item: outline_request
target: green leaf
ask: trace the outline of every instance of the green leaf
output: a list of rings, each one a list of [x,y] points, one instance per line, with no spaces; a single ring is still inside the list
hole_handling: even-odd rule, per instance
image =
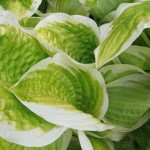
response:
[[[22,19],[19,21],[19,22],[21,26],[29,28],[34,28],[42,19],[42,17],[26,17]]]
[[[67,131],[65,132],[54,142],[49,145],[41,147],[27,147],[19,145],[12,143],[9,142],[4,139],[0,138],[0,141],[1,149],[6,150],[10,149],[13,150],[67,150],[67,147],[70,141],[71,136],[70,131]]]
[[[58,52],[63,51],[69,55],[71,57],[77,61],[83,63],[91,63],[95,62],[94,51],[94,50],[99,44],[99,30],[95,22],[89,18],[82,16],[76,15],[70,16],[66,14],[60,13],[55,13],[51,15],[50,15],[42,20],[35,28],[35,32],[37,39],[45,45],[50,48],[50,51]],[[51,47],[54,47],[54,49],[52,48]]]
[[[102,20],[100,22],[101,24],[108,23],[114,20],[115,18],[116,11],[111,11],[111,12],[104,16]]]
[[[0,17],[0,84],[7,86],[10,86],[17,82],[19,79],[28,69],[39,61],[49,56],[44,52],[45,48],[42,47],[38,42],[38,41],[33,38],[25,33],[24,30],[19,25],[18,21],[14,15],[8,11],[4,11],[3,9],[0,9],[1,16]]]
[[[136,130],[133,130],[135,131],[129,133],[122,141],[118,142],[114,142],[115,148],[117,150],[149,150],[150,146],[149,148],[150,144],[150,120],[148,121],[142,126]]]
[[[119,58],[122,63],[129,64],[140,67],[141,69],[149,71],[147,70],[150,70],[150,48],[146,47],[138,46],[133,45],[135,46],[130,46],[127,50],[120,55],[119,54]]]
[[[78,138],[74,136],[72,136],[72,138],[67,149],[68,150],[82,150],[79,142]]]
[[[113,143],[107,140],[106,140],[99,138],[94,137],[86,135],[83,131],[79,131],[78,133],[79,139],[82,149],[83,150],[114,150],[114,148]]]
[[[90,136],[88,136],[89,139],[92,145],[93,149],[94,150],[114,150],[114,147],[112,142],[110,141],[99,138],[94,137]]]
[[[133,132],[133,137],[136,142],[140,148],[142,150],[149,150],[150,148],[150,120],[146,122],[143,126],[138,129],[134,131]]]
[[[147,34],[146,33],[146,28],[141,34],[133,43],[133,45],[137,45],[141,46],[150,47],[150,41]],[[147,29],[148,29],[148,28],[147,27]]]
[[[46,121],[29,110],[29,109],[22,105],[14,95],[4,88],[0,86],[0,136],[10,142],[12,142],[20,145],[32,147],[35,146],[39,147],[47,145],[53,142],[62,135],[62,133],[67,129],[64,127],[60,127],[56,125],[50,123]]]
[[[78,0],[88,9],[92,8],[97,4],[97,0]]]
[[[119,127],[115,127],[112,129],[107,130],[100,132],[88,132],[88,136],[89,135],[100,138],[109,139],[113,141],[119,142],[120,141],[126,136],[128,132],[126,131],[127,132],[123,131],[121,131],[117,128]]]
[[[127,129],[121,129],[127,131],[132,130],[139,127],[140,126],[146,121],[150,118],[149,110],[150,106],[150,77],[146,74],[144,74],[141,70],[136,67],[128,65],[119,64],[121,65],[119,65],[115,64],[117,65],[112,65],[104,67],[101,70],[102,74],[106,80],[107,84],[107,90],[109,98],[109,105],[108,109],[104,118],[105,121],[117,126]],[[133,68],[135,69],[130,69]]]
[[[135,149],[135,144],[133,139],[131,137],[127,136],[126,138],[119,142],[114,142],[115,148],[115,150],[140,150],[136,147]],[[141,150],[143,150],[142,148]]]
[[[97,70],[85,65],[79,64],[74,61],[64,54],[59,53],[52,58],[48,58],[40,62],[23,75],[23,76],[17,84],[15,84],[11,90],[20,100],[27,107],[37,114],[41,116],[48,121],[56,124],[76,129],[85,130],[90,130],[94,131],[105,130],[108,128],[113,128],[110,126],[108,126],[100,122],[97,118],[101,119],[104,115],[107,109],[108,105],[108,101],[105,86],[103,79],[100,74]]]
[[[96,18],[101,19],[110,12],[114,10],[118,7],[119,4],[126,2],[132,2],[135,0],[80,0],[80,1],[85,7],[86,8],[87,8],[92,15],[93,16]]]
[[[97,68],[99,68],[109,61],[111,60],[120,54],[128,48],[137,38],[141,33],[144,29],[150,27],[150,1],[144,1],[140,3],[124,4],[120,5],[116,12],[116,19],[109,24],[102,26],[100,33],[105,33],[101,39],[101,43],[102,42],[99,47],[95,50],[96,64]]]
[[[130,75],[138,73],[140,73],[144,74],[148,76],[148,74],[147,74],[141,69],[135,66],[127,64],[115,64],[111,65],[108,65],[101,68],[100,71],[102,75],[104,78],[106,84],[112,83],[111,82],[116,80],[127,76]]]
[[[149,39],[150,41],[150,28],[146,28],[148,29],[145,29],[145,32],[147,36]]]
[[[33,15],[35,13],[42,1],[43,0],[14,0],[16,1],[8,0],[1,0],[0,2],[0,6],[1,6],[7,10],[9,10],[16,14],[18,18],[23,18],[28,16],[28,17]]]
[[[72,15],[81,15],[85,16],[89,14],[88,13],[84,8],[79,1],[80,0],[68,0],[70,1],[66,0],[48,0],[48,5],[47,12],[55,13],[56,12],[61,12],[66,13]]]

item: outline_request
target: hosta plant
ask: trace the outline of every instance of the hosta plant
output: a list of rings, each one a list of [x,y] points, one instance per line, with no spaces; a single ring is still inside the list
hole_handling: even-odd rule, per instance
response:
[[[31,0],[23,1],[19,0],[13,1],[8,0],[6,1],[0,1],[0,149],[5,150],[88,150],[150,150],[150,132],[149,128],[150,124],[150,23],[150,0],[144,0],[137,1],[131,0],[60,0]]]

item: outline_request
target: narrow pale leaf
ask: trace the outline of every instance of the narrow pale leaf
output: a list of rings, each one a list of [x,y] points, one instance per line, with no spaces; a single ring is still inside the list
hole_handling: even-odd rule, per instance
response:
[[[91,136],[87,135],[82,131],[78,131],[79,140],[82,148],[82,150],[114,150],[114,147],[112,142],[108,140],[103,140],[105,139],[98,138]]]
[[[78,134],[79,140],[82,150],[94,150],[90,141],[83,131],[78,131]]]

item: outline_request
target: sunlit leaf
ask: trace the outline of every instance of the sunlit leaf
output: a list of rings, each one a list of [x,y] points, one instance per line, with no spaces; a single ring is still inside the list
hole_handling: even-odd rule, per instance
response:
[[[20,23],[20,25],[27,28],[31,28],[31,29],[35,27],[42,19],[42,17],[27,17],[22,19],[21,19],[19,23]]]
[[[117,56],[127,49],[137,38],[141,33],[144,29],[150,27],[150,1],[144,1],[139,3],[125,4],[120,5],[116,12],[116,19],[110,23],[105,25],[101,28],[101,32],[103,33],[106,32],[103,37],[103,41],[101,38],[101,42],[102,42],[99,47],[95,50],[96,64],[97,68],[99,68],[103,66],[103,65]]]
[[[1,149],[5,150],[9,149],[16,150],[67,150],[67,147],[70,141],[71,135],[70,131],[67,131],[65,132],[54,142],[46,146],[40,147],[27,147],[19,145],[12,143],[9,142],[4,139],[0,138],[0,141]]]
[[[2,84],[6,86],[10,86],[17,82],[19,79],[28,69],[39,61],[47,57],[49,56],[44,52],[45,48],[44,48],[33,38],[25,33],[24,31],[19,25],[18,21],[14,15],[8,11],[4,11],[3,9],[0,9],[0,14],[1,12],[0,19],[0,84]]]
[[[60,125],[76,129],[85,130],[98,131],[102,131],[113,127],[108,126],[100,122],[97,118],[102,118],[107,110],[108,105],[108,101],[105,86],[103,79],[98,71],[88,66],[79,64],[72,60],[64,54],[59,53],[52,58],[48,58],[40,62],[29,70],[20,80],[11,90],[18,97],[22,103],[30,109],[37,114],[41,116],[48,121]]]
[[[51,15],[50,15],[42,20],[35,28],[35,33],[38,40],[48,47],[49,46],[51,51],[58,52],[62,51],[66,53],[71,57],[77,61],[83,63],[91,63],[95,62],[94,52],[95,48],[99,45],[99,30],[96,24],[92,19],[82,16],[76,15],[70,16],[66,14],[60,13],[55,13]],[[54,47],[56,49],[53,49],[50,47]]]
[[[34,146],[39,147],[47,145],[53,142],[58,138],[62,135],[61,134],[67,129],[64,127],[62,127],[49,123],[40,117],[33,113],[28,109],[24,106],[18,100],[14,95],[4,88],[0,86],[0,136],[10,142],[12,142],[20,145],[32,147]]]
[[[28,16],[32,16],[35,13],[42,1],[43,0],[14,0],[16,1],[12,0],[1,0],[0,2],[0,6],[1,6],[7,10],[9,10],[16,14],[18,18],[23,18]]]

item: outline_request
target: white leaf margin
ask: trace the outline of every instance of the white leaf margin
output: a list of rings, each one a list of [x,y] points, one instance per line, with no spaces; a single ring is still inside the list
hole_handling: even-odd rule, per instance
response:
[[[106,61],[102,63],[99,66],[96,62],[96,68],[98,68],[98,69],[111,60],[118,56],[124,51],[132,44],[135,39],[137,39],[144,29],[149,28],[150,26],[150,20],[145,23],[144,23],[141,21],[136,28],[136,29],[125,43],[124,43],[120,49],[121,50],[112,57]],[[100,27],[99,28],[101,36],[100,35],[101,44],[96,48],[94,52],[96,61],[97,63],[98,57],[99,49],[104,40],[109,36],[113,27],[113,22],[110,23],[106,24],[105,24]],[[116,11],[116,16],[115,14],[116,20],[123,12],[124,11],[128,8],[136,5],[140,5],[142,3],[138,2],[133,4],[131,3],[127,3],[127,4],[125,3],[121,4]],[[104,34],[104,36],[101,35]]]
[[[35,13],[42,2],[42,0],[34,0],[32,3],[31,7],[29,9],[26,13],[27,14],[24,14],[21,18],[21,19],[26,17],[30,17]]]
[[[36,128],[31,130],[23,131],[17,131],[17,129],[12,129],[12,126],[9,125],[5,123],[0,123],[0,137],[1,137],[10,142],[18,144],[23,146],[32,147],[41,147],[50,144],[59,138],[67,129],[66,127],[58,127],[54,128],[46,133],[41,130],[40,128]]]
[[[56,105],[47,106],[43,104],[36,104],[38,103],[24,101],[15,95],[20,101],[20,102],[36,114],[37,114],[49,122],[55,124],[62,126],[79,130],[101,131],[114,128],[113,127],[113,126],[102,123],[96,118],[89,114],[87,114],[77,109],[71,105],[66,104],[62,105]],[[70,59],[72,60],[70,57],[63,53],[58,53],[52,58],[47,58],[41,61],[34,66],[26,72],[14,86],[10,89],[13,94],[13,88],[18,85],[20,81],[24,79],[29,73],[37,69],[41,69],[48,68],[46,67],[56,59],[55,63],[62,66],[68,70],[67,66],[75,67],[75,65],[77,65],[78,67],[83,69],[84,64],[77,63],[75,64],[75,60],[74,63],[70,61]],[[104,80],[98,71],[96,73],[93,68],[89,68],[95,77],[100,77],[99,81],[101,85],[101,79],[102,81],[102,85],[104,88],[104,101],[101,114],[100,113],[99,119],[102,119],[106,112],[108,107],[108,97],[105,85]],[[90,65],[85,66],[86,70],[90,66],[92,65]]]
[[[57,22],[61,23],[65,23],[67,21],[72,21],[76,23],[81,23],[88,27],[90,27],[94,32],[97,38],[100,40],[99,34],[99,30],[97,24],[91,19],[87,17],[79,15],[70,15],[63,13],[53,13],[46,17],[38,23],[34,29],[35,34],[36,34],[36,30],[38,30],[38,29],[43,27],[50,26],[50,23]]]

